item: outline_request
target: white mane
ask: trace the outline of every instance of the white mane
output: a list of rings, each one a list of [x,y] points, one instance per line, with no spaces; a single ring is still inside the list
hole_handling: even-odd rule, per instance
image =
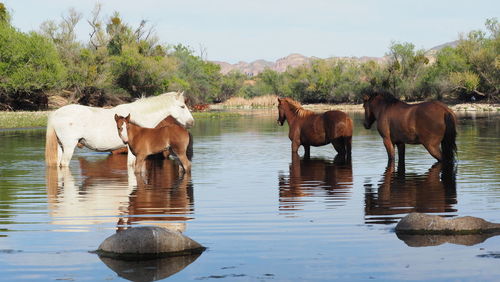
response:
[[[167,92],[169,93],[164,93],[157,96],[145,97],[139,99],[129,104],[132,109],[133,107],[135,112],[142,113],[156,112],[165,108],[165,105],[170,105],[176,98],[179,92]]]
[[[164,93],[157,96],[145,97],[139,99],[131,103],[119,105],[114,108],[114,112],[121,116],[126,116],[131,113],[132,121],[144,127],[153,127],[161,121],[173,109],[174,103],[180,93],[178,92],[167,92],[169,93]]]

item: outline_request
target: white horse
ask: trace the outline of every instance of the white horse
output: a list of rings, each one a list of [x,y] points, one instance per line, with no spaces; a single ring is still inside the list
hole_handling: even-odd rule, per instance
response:
[[[140,99],[131,103],[121,105],[108,109],[91,107],[73,104],[61,107],[52,113],[49,117],[47,126],[45,156],[47,166],[56,166],[68,167],[75,148],[79,143],[94,151],[112,151],[126,146],[118,135],[114,115],[126,116],[130,113],[134,118],[134,122],[144,127],[152,128],[169,115],[173,117],[183,125],[188,128],[194,124],[194,120],[185,102],[183,93],[175,92],[170,92],[155,96]],[[133,165],[136,157],[132,154],[128,154],[128,164]]]

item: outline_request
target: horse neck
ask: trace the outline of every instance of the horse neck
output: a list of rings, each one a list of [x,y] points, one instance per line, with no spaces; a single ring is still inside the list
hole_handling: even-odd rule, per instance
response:
[[[140,131],[142,130],[142,127],[134,123],[130,122],[129,122],[127,126],[127,134],[129,141],[133,145],[135,137],[140,135]]]
[[[285,104],[287,105],[284,107],[285,116],[287,121],[290,126],[294,124],[298,117],[298,114],[296,110],[292,109],[292,108],[289,104]]]
[[[392,103],[388,103],[388,102],[383,100],[383,98],[380,98],[376,101],[374,102],[378,105],[376,105],[376,110],[374,111],[373,112],[374,115],[376,120],[378,120],[381,114],[387,110],[388,108],[396,106],[395,107],[408,105],[408,104],[401,101],[394,102]]]

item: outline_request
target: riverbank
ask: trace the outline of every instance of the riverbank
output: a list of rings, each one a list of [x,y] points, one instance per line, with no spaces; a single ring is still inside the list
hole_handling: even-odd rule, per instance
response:
[[[194,119],[211,118],[225,118],[238,116],[248,110],[259,109],[276,109],[277,103],[268,97],[259,101],[240,100],[241,103],[221,104],[210,105],[209,110],[204,112],[193,112]],[[51,111],[25,112],[27,111],[13,112],[0,111],[0,129],[25,128],[46,127],[48,116]],[[500,113],[500,104],[465,103],[450,105],[450,108],[457,113],[474,112],[481,112]],[[347,112],[363,112],[363,106],[360,104],[305,104],[304,108],[318,112],[332,110],[339,110]]]
[[[229,110],[260,109],[277,108],[277,100],[278,96],[272,95],[267,95],[248,99],[237,97],[232,97],[223,103],[210,105],[209,110]],[[500,112],[500,104],[476,103],[451,103],[447,105],[455,112]],[[363,112],[364,110],[362,104],[304,104],[303,107],[313,111],[318,111],[339,110],[347,112]]]
[[[38,111],[34,112],[22,111],[14,112],[4,111],[0,111],[0,129],[28,128],[46,127],[48,118],[48,116],[51,111]],[[209,111],[205,112],[192,112],[194,119],[215,119],[235,117],[240,115],[239,113],[228,111],[223,112],[217,111]]]

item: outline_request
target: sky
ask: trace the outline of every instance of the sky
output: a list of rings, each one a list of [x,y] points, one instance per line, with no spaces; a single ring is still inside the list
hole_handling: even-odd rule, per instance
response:
[[[242,61],[249,62],[261,59],[273,61],[293,53],[322,58],[337,56],[384,56],[392,42],[410,42],[418,49],[428,49],[457,39],[471,30],[486,30],[484,24],[487,18],[500,18],[500,1],[496,0],[418,0],[413,1],[395,0],[353,0],[349,1],[327,0],[192,0],[175,1],[167,0],[142,0],[138,1],[120,0],[1,0],[11,13],[13,26],[24,32],[39,30],[40,24],[48,20],[60,21],[71,7],[84,15],[77,27],[78,40],[88,42],[90,27],[87,22],[96,3],[102,4],[101,16],[105,19],[110,17],[114,11],[119,12],[123,21],[136,28],[143,19],[152,25],[162,44],[182,44],[191,48],[196,56],[203,54],[207,60],[235,63]]]

